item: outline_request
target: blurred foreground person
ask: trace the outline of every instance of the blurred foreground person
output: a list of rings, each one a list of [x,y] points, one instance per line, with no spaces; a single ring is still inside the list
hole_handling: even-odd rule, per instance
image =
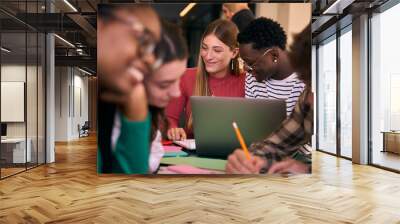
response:
[[[99,84],[98,121],[98,143],[97,168],[99,173],[147,173],[150,141],[150,130],[151,124],[146,95],[143,79],[157,69],[161,63],[156,54],[156,47],[161,35],[160,23],[157,14],[148,4],[134,4],[132,5],[99,5],[98,12],[98,52],[97,56]],[[117,115],[121,123],[118,144],[112,146],[111,141],[113,122]]]

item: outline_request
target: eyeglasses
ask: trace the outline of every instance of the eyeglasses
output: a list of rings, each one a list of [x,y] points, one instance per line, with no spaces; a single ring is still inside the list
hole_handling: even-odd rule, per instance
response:
[[[164,51],[158,46],[158,42],[152,32],[142,24],[139,20],[132,16],[129,17],[129,19],[124,19],[112,14],[111,17],[112,19],[130,27],[132,31],[134,36],[138,42],[138,51],[139,57],[145,57],[153,54],[156,59],[154,63],[150,65],[148,65],[153,71],[159,68],[163,62]]]
[[[248,65],[244,60],[244,68],[247,70],[245,71],[251,72],[255,70],[255,66],[261,59],[263,57],[270,51],[273,49],[271,48],[268,49],[260,56],[255,60],[255,62],[250,65]]]

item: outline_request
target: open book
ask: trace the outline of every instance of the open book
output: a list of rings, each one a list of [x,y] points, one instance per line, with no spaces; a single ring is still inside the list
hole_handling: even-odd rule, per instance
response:
[[[195,150],[196,148],[195,143],[195,139],[186,139],[188,140],[178,141],[174,141],[174,143],[187,149],[191,150]]]

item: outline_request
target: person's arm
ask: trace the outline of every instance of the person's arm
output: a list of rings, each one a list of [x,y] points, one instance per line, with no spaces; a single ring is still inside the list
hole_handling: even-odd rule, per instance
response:
[[[181,96],[177,98],[172,100],[166,108],[165,112],[169,123],[169,128],[174,128],[179,127],[179,122],[180,116],[183,111],[186,104],[187,103],[186,96],[182,95]]]
[[[123,103],[119,105],[115,115],[112,119],[114,120],[112,127],[111,136],[110,152],[107,158],[102,158],[110,161],[109,166],[105,172],[110,173],[141,174],[147,173],[148,169],[148,165],[150,133],[150,115],[148,112],[146,94],[143,83],[138,83],[135,86],[126,97]]]
[[[294,152],[300,146],[308,142],[311,137],[313,129],[313,109],[312,94],[310,90],[305,90],[299,99],[299,101],[290,117],[284,121],[278,130],[271,134],[268,138],[261,142],[250,144],[249,150],[253,152],[254,155],[264,158],[267,162],[263,168],[263,171],[267,171],[273,162],[282,160]]]
[[[308,92],[303,94],[296,106],[295,110],[289,118],[284,121],[279,129],[278,129],[262,142],[254,143],[248,148],[253,154],[251,161],[248,161],[245,156],[242,149],[236,149],[228,158],[228,162],[226,168],[226,173],[264,173],[270,169],[271,165],[282,160],[287,157],[293,152],[298,149],[297,147],[302,145],[310,140],[313,127],[313,106],[312,93]],[[285,170],[296,163],[282,163],[284,164],[274,168],[276,173],[280,170]],[[296,169],[301,166],[295,167]]]
[[[175,128],[179,127],[179,122],[180,116],[186,106],[188,100],[187,89],[185,85],[187,85],[187,80],[185,80],[186,76],[183,76],[180,81],[180,88],[181,94],[179,97],[172,100],[171,101],[166,108],[165,111],[166,116],[169,123],[169,128]]]
[[[141,121],[129,121],[122,113],[118,112],[120,125],[119,134],[115,144],[112,148],[112,160],[113,168],[112,173],[137,174],[144,174],[148,173],[149,150],[150,144],[150,135],[151,121],[149,112],[145,119]]]
[[[167,137],[171,140],[184,140],[188,137],[184,129],[179,127],[179,122],[182,112],[186,109],[189,98],[192,94],[193,90],[193,86],[195,82],[196,69],[190,67],[182,77],[180,81],[181,96],[171,101],[165,110],[166,114],[169,124],[169,128],[167,132]]]
[[[308,164],[298,161],[294,159],[289,158],[282,161],[274,163],[270,168],[268,171],[268,174],[283,173],[302,174],[307,173],[311,173],[311,164]]]
[[[185,140],[187,136],[186,137],[186,133],[184,129],[179,127],[179,122],[180,116],[186,106],[188,100],[187,99],[186,95],[184,95],[184,91],[181,86],[182,95],[179,98],[172,100],[166,109],[166,114],[169,125],[167,132],[167,135],[168,139],[173,140]]]
[[[130,121],[142,121],[146,119],[148,111],[147,97],[146,96],[145,89],[144,85],[141,83],[135,86],[127,97],[125,102],[124,103],[119,105],[119,109],[127,120]]]

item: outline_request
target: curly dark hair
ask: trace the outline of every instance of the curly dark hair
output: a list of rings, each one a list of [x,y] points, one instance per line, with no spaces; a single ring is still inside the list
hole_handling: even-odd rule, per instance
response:
[[[260,17],[252,21],[238,34],[237,39],[240,44],[247,44],[252,43],[254,49],[261,49],[274,47],[278,47],[285,51],[286,46],[287,38],[286,34],[280,24],[273,20],[264,17]]]

